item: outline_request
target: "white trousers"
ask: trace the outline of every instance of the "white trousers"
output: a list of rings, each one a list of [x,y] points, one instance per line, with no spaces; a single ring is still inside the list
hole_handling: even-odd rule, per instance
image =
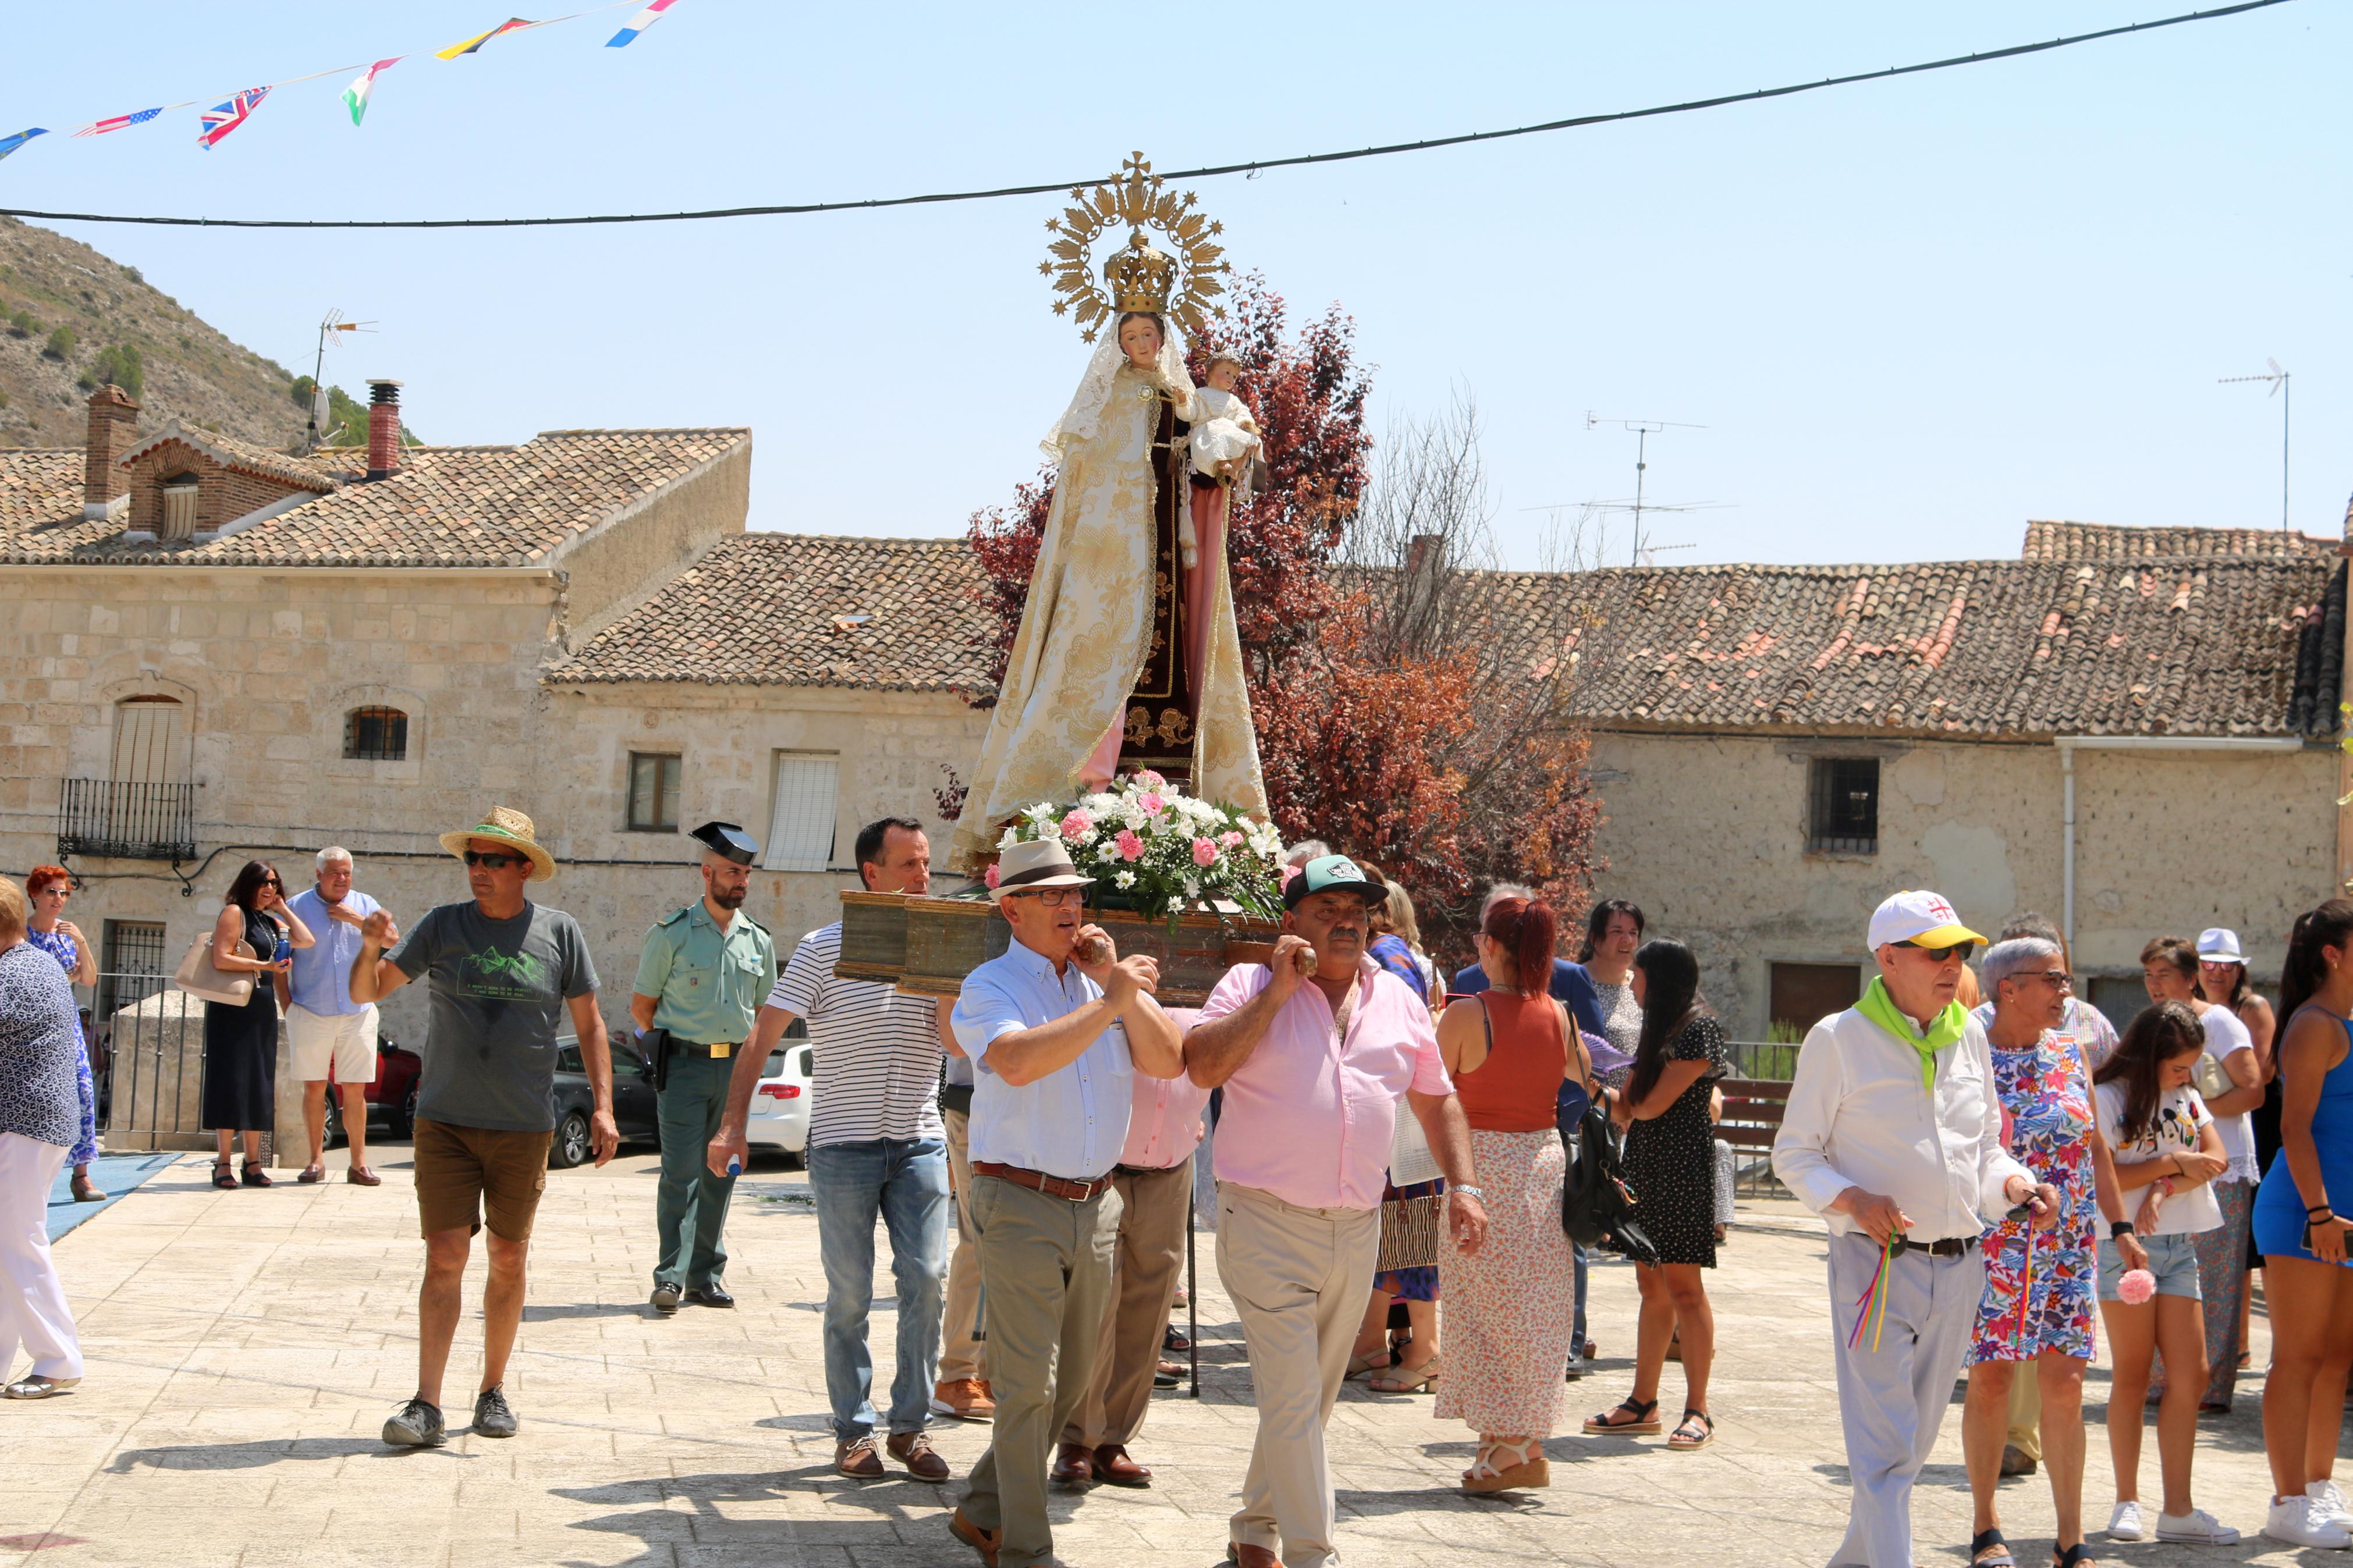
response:
[[[1883,1322],[1875,1311],[1851,1350],[1863,1296],[1881,1263],[1880,1244],[1861,1233],[1829,1238],[1829,1263],[1838,1390],[1852,1487],[1850,1526],[1831,1563],[1836,1568],[1910,1568],[1915,1562],[1909,1509],[1914,1482],[1931,1452],[1968,1352],[1986,1281],[1982,1255],[1974,1248],[1959,1258],[1936,1258],[1917,1246],[1889,1263]]]
[[[0,1132],[0,1382],[8,1378],[20,1341],[33,1357],[31,1374],[59,1379],[82,1377],[84,1369],[72,1316],[50,1254],[46,1216],[48,1195],[69,1150],[11,1132]]]

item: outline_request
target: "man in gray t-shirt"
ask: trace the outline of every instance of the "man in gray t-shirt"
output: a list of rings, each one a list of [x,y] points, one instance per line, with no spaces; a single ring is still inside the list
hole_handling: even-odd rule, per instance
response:
[[[439,1393],[462,1304],[462,1278],[473,1234],[487,1223],[490,1277],[484,1296],[484,1372],[471,1425],[480,1436],[512,1436],[519,1425],[500,1386],[522,1316],[528,1239],[545,1176],[554,1123],[552,1091],[558,1034],[568,1012],[596,1100],[590,1128],[596,1165],[604,1165],[617,1147],[607,1033],[596,1005],[596,979],[580,928],[570,915],[529,901],[524,885],[554,876],[554,858],[536,842],[529,817],[499,806],[477,826],[440,836],[443,847],[465,862],[472,900],[434,908],[401,942],[388,910],[368,915],[349,978],[352,1001],[370,1004],[419,977],[427,984],[429,1011],[414,1136],[416,1186],[427,1258],[420,1300],[418,1393],[385,1426],[385,1441],[396,1447],[438,1446],[447,1440]]]

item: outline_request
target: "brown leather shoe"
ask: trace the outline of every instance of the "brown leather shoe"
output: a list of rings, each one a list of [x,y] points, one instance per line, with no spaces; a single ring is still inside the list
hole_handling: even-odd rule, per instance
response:
[[[950,1477],[950,1468],[945,1459],[934,1450],[926,1433],[891,1434],[884,1446],[890,1456],[902,1464],[915,1479],[934,1482],[946,1481]]]
[[[1229,1542],[1227,1550],[1227,1562],[1240,1568],[1282,1568],[1280,1558],[1273,1550],[1262,1546]]]
[[[298,1183],[304,1184],[312,1184],[323,1182],[325,1173],[323,1166],[314,1163],[302,1170],[298,1176]]]
[[[870,1435],[848,1441],[838,1441],[834,1467],[839,1474],[859,1479],[882,1479],[887,1473],[877,1451],[873,1437]]]
[[[346,1178],[348,1184],[372,1187],[381,1184],[382,1179],[368,1167],[361,1165],[348,1167]]]
[[[986,1531],[972,1522],[959,1508],[953,1511],[949,1522],[950,1534],[977,1552],[987,1568],[997,1568],[1002,1536],[1002,1531]]]
[[[1094,1449],[1092,1458],[1095,1479],[1116,1486],[1134,1488],[1148,1488],[1152,1483],[1152,1471],[1133,1459],[1122,1444],[1105,1444]]]
[[[1058,1484],[1075,1486],[1091,1485],[1095,1477],[1092,1451],[1082,1444],[1064,1442],[1058,1445],[1056,1456],[1050,1471],[1050,1479]]]

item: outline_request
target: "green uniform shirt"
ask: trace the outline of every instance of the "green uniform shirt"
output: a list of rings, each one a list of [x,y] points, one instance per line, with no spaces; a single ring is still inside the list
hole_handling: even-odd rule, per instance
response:
[[[701,899],[648,929],[633,992],[659,999],[653,1023],[686,1043],[743,1043],[752,1033],[755,1011],[774,988],[779,968],[771,934],[739,909],[723,933]]]

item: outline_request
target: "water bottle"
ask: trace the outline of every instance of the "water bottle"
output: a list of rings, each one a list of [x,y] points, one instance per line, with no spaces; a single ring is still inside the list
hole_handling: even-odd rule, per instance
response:
[[[272,962],[277,963],[286,962],[290,956],[291,949],[290,939],[288,933],[281,929],[279,932],[273,952]]]

